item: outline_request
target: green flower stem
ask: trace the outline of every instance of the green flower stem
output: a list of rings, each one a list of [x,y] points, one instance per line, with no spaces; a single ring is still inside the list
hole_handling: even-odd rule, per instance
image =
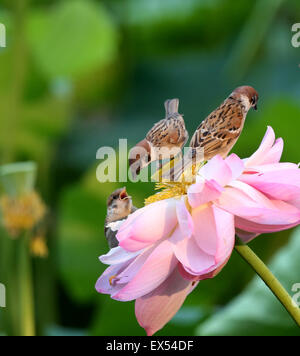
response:
[[[19,304],[20,336],[34,336],[35,334],[34,302],[33,287],[32,274],[32,270],[30,254],[29,247],[29,238],[28,234],[24,234],[24,235],[20,237],[19,246],[18,267],[19,289]]]
[[[272,273],[268,268],[252,250],[249,246],[237,239],[237,242],[235,248],[239,254],[254,270],[269,288],[291,316],[300,328],[300,310],[298,306],[294,303],[291,297],[281,284]]]
[[[0,282],[6,286],[6,307],[3,311],[3,317],[6,331],[7,335],[17,336],[19,329],[19,316],[17,307],[18,303],[18,296],[15,292],[17,284],[16,275],[15,253],[16,241],[10,238],[4,230],[1,230],[1,234],[0,241],[1,245],[0,274]]]
[[[26,13],[29,0],[15,0],[12,5],[13,5],[14,21],[14,28],[12,48],[12,59],[10,67],[11,75],[10,85],[8,89],[8,96],[6,112],[6,116],[4,132],[9,132],[8,139],[4,136],[5,142],[2,154],[2,159],[4,163],[6,163],[14,161],[16,153],[16,146],[18,138],[17,134],[20,129],[20,125],[23,107],[23,96],[27,70],[27,55],[26,30]]]

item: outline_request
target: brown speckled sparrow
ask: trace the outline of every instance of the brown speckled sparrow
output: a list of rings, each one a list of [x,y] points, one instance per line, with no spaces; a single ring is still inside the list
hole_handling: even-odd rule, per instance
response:
[[[109,197],[107,201],[107,215],[105,221],[105,235],[108,242],[109,248],[118,247],[118,241],[116,238],[118,227],[118,223],[125,219],[130,214],[137,210],[137,208],[133,206],[132,202],[132,198],[128,195],[125,187],[115,190]]]
[[[151,130],[147,134],[145,139],[141,141],[130,151],[129,158],[129,165],[134,179],[142,168],[146,167],[151,162],[161,159],[169,158],[176,155],[181,152],[182,147],[184,146],[188,139],[188,133],[185,127],[185,123],[182,115],[178,113],[179,99],[172,99],[165,101],[165,105],[166,115],[164,119],[155,124]],[[143,149],[143,153],[139,153],[141,149]]]
[[[194,134],[189,145],[191,148],[185,157],[176,164],[171,174],[175,181],[178,181],[186,169],[193,164],[199,163],[199,159],[203,161],[208,160],[219,153],[223,158],[227,156],[237,141],[242,131],[247,114],[251,107],[257,110],[258,94],[255,89],[249,86],[242,86],[235,89],[224,102],[201,123]]]

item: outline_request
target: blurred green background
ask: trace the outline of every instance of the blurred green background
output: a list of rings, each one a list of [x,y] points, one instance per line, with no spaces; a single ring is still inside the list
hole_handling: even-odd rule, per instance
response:
[[[180,111],[184,116],[190,135],[202,120],[238,85],[253,85],[260,94],[259,111],[249,113],[244,131],[234,151],[245,158],[258,147],[268,124],[285,140],[284,160],[299,162],[300,99],[300,49],[291,46],[291,26],[300,20],[300,0],[107,0],[0,0],[0,21],[7,27],[7,47],[0,50],[0,163],[32,160],[38,163],[38,189],[49,208],[48,259],[34,259],[34,278],[38,334],[43,335],[145,335],[134,317],[134,304],[113,301],[106,295],[96,294],[94,284],[105,268],[98,260],[98,256],[108,251],[103,232],[107,196],[120,184],[100,184],[96,179],[96,150],[102,146],[117,147],[119,138],[128,138],[131,145],[142,139],[153,123],[164,117],[163,103],[166,98],[180,97]],[[215,279],[201,282],[172,321],[158,335],[300,335],[299,330],[280,305],[260,281],[254,279],[254,272],[234,253],[227,266]],[[272,270],[290,292],[294,283],[300,283],[300,231],[294,230],[259,237],[250,245],[264,261],[271,264]],[[127,188],[137,206],[141,207],[145,198],[153,192],[153,183],[128,183]],[[0,315],[0,333],[6,333],[3,328]]]

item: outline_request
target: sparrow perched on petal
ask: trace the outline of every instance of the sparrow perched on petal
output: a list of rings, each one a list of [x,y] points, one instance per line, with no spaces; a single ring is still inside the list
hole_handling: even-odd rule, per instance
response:
[[[118,239],[117,241],[116,236],[118,229],[120,221],[121,222],[125,219],[132,213],[138,209],[132,205],[132,198],[128,195],[125,187],[116,190],[108,196],[107,205],[107,215],[105,221],[105,226],[104,230],[106,238],[108,242],[109,248],[118,247]]]
[[[169,172],[169,176],[174,177],[175,181],[179,180],[183,172],[192,166],[210,159],[219,153],[224,159],[231,150],[237,141],[243,129],[245,120],[248,112],[252,107],[257,111],[258,94],[256,90],[249,86],[242,86],[235,89],[224,102],[205,119],[199,126],[192,137],[189,146],[191,148],[185,156],[174,167],[172,172]]]
[[[188,133],[185,127],[185,123],[182,115],[178,113],[179,99],[171,99],[164,102],[166,114],[164,119],[155,124],[151,130],[147,133],[146,138],[141,141],[130,151],[129,158],[129,165],[134,179],[138,173],[139,174],[141,169],[142,169],[152,162],[160,159],[164,159],[174,157],[181,152],[182,147],[184,146],[188,139]]]

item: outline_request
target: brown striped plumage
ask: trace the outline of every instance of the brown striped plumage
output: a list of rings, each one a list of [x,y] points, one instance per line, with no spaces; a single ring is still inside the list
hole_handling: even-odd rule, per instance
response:
[[[245,112],[239,103],[235,100],[229,98],[216,110],[206,119],[200,124],[193,136],[189,146],[195,148],[200,147],[204,149],[204,159],[207,160],[214,156],[216,151],[223,156],[226,156],[228,152],[239,136],[242,130],[244,124]]]
[[[182,161],[178,162],[170,174],[173,179],[178,180],[186,168],[194,163],[198,163],[199,158],[202,161],[211,159],[215,155],[220,154],[224,159],[231,150],[241,134],[248,111],[252,107],[257,110],[258,94],[254,88],[247,86],[243,86],[235,89],[231,95],[214,111],[201,123],[193,135],[189,145],[191,149]]]
[[[145,139],[155,147],[168,147],[172,148],[174,145],[181,148],[186,142],[188,138],[188,134],[185,128],[184,118],[178,112],[179,99],[174,99],[172,100],[167,100],[165,103],[166,114],[166,118],[162,120],[155,124],[153,128],[148,132]]]
[[[155,124],[151,130],[147,134],[145,139],[140,142],[130,151],[129,158],[129,165],[134,179],[138,173],[139,174],[140,170],[145,167],[150,163],[159,159],[170,158],[170,152],[172,152],[172,156],[176,156],[188,140],[188,133],[186,130],[183,116],[178,113],[179,100],[177,99],[166,100],[165,105],[166,115],[164,119]]]

